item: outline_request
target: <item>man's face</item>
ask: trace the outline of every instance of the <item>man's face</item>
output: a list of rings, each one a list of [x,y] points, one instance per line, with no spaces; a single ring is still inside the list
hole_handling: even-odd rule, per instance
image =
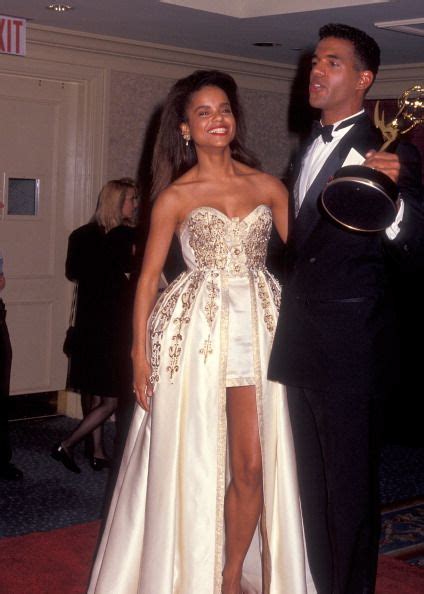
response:
[[[355,56],[353,44],[348,40],[329,37],[321,40],[317,45],[312,62],[309,90],[309,100],[312,107],[322,110],[322,117],[323,123],[329,124],[354,114],[361,109],[364,93],[372,81],[372,72],[361,70]]]

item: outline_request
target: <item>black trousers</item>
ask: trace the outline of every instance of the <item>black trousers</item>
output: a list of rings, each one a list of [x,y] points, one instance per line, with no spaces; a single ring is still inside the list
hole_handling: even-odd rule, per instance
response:
[[[287,386],[287,393],[295,446],[305,531],[310,568],[319,594],[372,594],[375,590],[380,524],[378,478],[378,466],[381,438],[381,402],[379,398],[336,391],[323,392]]]
[[[8,330],[5,319],[0,319],[0,466],[6,465],[11,459],[12,454],[9,437],[8,422],[8,402],[10,383],[10,379],[12,359],[12,350]]]

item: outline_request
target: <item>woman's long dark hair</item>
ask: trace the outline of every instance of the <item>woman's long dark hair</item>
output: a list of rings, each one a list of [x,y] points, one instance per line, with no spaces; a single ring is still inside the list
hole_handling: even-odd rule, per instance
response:
[[[186,119],[186,109],[192,94],[207,86],[213,86],[221,89],[227,94],[236,123],[236,134],[230,145],[231,154],[234,159],[252,167],[258,167],[258,162],[255,156],[244,146],[245,132],[245,125],[243,111],[239,100],[237,84],[231,76],[223,72],[215,70],[198,70],[190,75],[177,81],[170,90],[162,111],[160,127],[154,149],[152,164],[152,199],[156,198],[160,192],[197,163],[196,151],[192,142],[186,147],[182,137],[180,126]]]

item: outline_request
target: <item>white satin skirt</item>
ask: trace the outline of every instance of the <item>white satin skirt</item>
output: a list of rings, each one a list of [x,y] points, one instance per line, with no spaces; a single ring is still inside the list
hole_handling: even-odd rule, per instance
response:
[[[226,412],[226,387],[234,382],[239,385],[255,384],[263,468],[264,511],[243,567],[243,591],[247,594],[316,594],[305,551],[303,526],[290,421],[284,386],[267,380],[267,367],[278,311],[274,297],[280,294],[279,284],[267,273],[262,271],[240,278],[212,272],[183,273],[161,297],[151,317],[150,327],[152,368],[156,379],[150,414],[136,408],[127,441],[118,478],[90,580],[88,594],[220,594],[225,552],[224,502],[226,488],[231,477],[228,462]]]

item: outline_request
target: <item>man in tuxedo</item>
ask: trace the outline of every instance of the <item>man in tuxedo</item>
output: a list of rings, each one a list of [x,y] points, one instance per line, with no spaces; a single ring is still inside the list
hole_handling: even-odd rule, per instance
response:
[[[424,217],[418,150],[400,143],[395,154],[376,152],[383,142],[380,134],[363,111],[363,100],[376,75],[379,65],[379,49],[375,41],[363,32],[348,26],[330,24],[321,28],[311,67],[309,93],[310,106],[321,110],[321,125],[332,126],[329,137],[317,136],[305,143],[294,166],[290,208],[289,236],[286,248],[283,299],[270,362],[269,377],[286,385],[294,436],[308,557],[318,594],[369,594],[374,593],[379,535],[378,463],[382,400],[390,385],[396,378],[398,357],[395,314],[390,296],[389,260],[407,267],[423,258]],[[340,226],[324,213],[320,205],[320,196],[326,183],[345,160],[352,147],[365,158],[365,165],[386,173],[399,186],[398,213],[395,223],[385,231],[374,233],[355,232]]]

